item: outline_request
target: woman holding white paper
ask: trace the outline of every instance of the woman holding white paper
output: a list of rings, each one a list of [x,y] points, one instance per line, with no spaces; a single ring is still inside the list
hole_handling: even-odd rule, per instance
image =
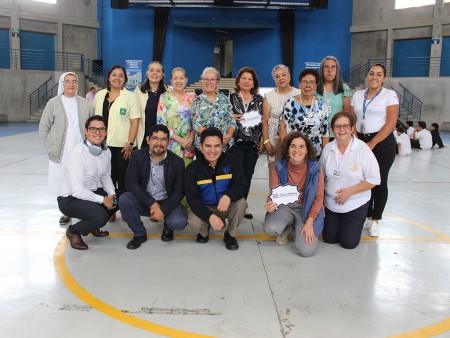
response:
[[[263,100],[262,96],[258,94],[258,80],[257,75],[254,69],[250,67],[244,67],[239,70],[236,80],[235,92],[230,94],[230,100],[237,126],[234,133],[234,144],[230,150],[243,164],[247,187],[245,198],[247,199],[249,192],[252,178],[259,154],[263,150],[263,146],[261,138],[262,104]],[[247,207],[245,218],[252,219],[253,217]]]
[[[316,151],[311,141],[300,132],[291,132],[284,138],[282,145],[282,159],[275,163],[274,169],[271,174],[272,192],[264,206],[267,212],[263,225],[264,231],[268,234],[277,236],[276,242],[281,245],[287,244],[292,223],[295,225],[295,240],[296,252],[303,257],[308,257],[314,254],[318,244],[318,237],[322,231],[324,222],[323,200],[324,196],[324,176],[319,164],[316,160]],[[281,204],[273,190],[280,186],[279,191],[289,191],[288,186],[296,187],[300,197],[292,199],[291,203]]]

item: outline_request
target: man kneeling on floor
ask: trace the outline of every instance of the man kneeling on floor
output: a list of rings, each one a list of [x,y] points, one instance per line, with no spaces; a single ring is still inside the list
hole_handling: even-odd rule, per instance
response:
[[[185,182],[186,197],[190,208],[188,216],[189,226],[198,233],[196,242],[205,243],[209,241],[209,227],[219,232],[225,226],[224,221],[228,217],[228,227],[224,235],[224,241],[228,250],[236,250],[240,247],[235,237],[236,231],[245,214],[247,204],[245,200],[246,183],[242,166],[233,155],[222,153],[223,141],[223,135],[221,131],[213,126],[203,130],[200,136],[200,148],[202,155],[190,164],[186,169]]]
[[[136,249],[147,240],[146,230],[140,216],[149,216],[152,221],[164,221],[164,226],[161,236],[161,241],[170,242],[174,237],[173,230],[182,231],[186,226],[186,215],[181,202],[184,195],[184,164],[183,159],[166,149],[169,145],[170,135],[168,128],[163,125],[155,125],[150,129],[149,134],[146,138],[149,148],[145,147],[133,153],[127,169],[125,183],[128,191],[122,194],[119,199],[119,204],[123,218],[133,232],[134,236],[127,244],[127,249]]]
[[[58,197],[59,210],[68,217],[80,219],[78,223],[69,226],[65,233],[73,249],[84,250],[89,248],[80,236],[87,236],[90,232],[96,237],[104,237],[110,234],[99,229],[107,224],[108,220],[117,210],[114,202],[116,197],[113,183],[110,176],[111,168],[111,153],[105,142],[106,132],[106,125],[102,116],[92,116],[86,121],[84,132],[86,137],[84,141],[76,146],[71,153],[68,165],[65,169],[65,175],[61,185],[66,192]],[[104,188],[97,188],[100,184]]]

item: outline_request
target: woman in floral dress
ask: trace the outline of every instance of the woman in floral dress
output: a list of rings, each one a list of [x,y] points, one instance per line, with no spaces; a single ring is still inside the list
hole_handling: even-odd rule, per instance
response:
[[[195,154],[193,146],[194,136],[194,131],[192,130],[191,115],[192,102],[196,97],[196,93],[187,93],[185,89],[188,79],[183,68],[177,67],[172,70],[171,79],[171,83],[173,87],[172,91],[164,93],[160,96],[157,112],[157,123],[165,125],[169,128],[171,134],[168,149],[177,155],[183,158],[186,166],[192,161]]]

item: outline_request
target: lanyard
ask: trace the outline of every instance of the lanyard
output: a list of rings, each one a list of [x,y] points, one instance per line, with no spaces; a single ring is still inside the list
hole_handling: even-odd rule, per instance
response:
[[[375,99],[381,92],[383,88],[383,86],[370,101],[366,104],[368,94],[368,90],[367,88],[364,95],[363,108],[363,121],[365,120],[366,110],[367,112],[367,107],[368,107],[370,103],[372,103]]]
[[[337,143],[336,144],[335,158],[336,160],[336,169],[340,169],[344,161],[350,150],[351,145],[353,141],[353,135],[352,138],[349,143],[343,155],[339,157],[340,152],[338,148]]]
[[[244,112],[247,112],[248,110],[248,108],[251,102],[252,95],[250,95],[247,101],[247,102],[246,104],[243,97],[239,92],[239,96],[241,97],[244,107]]]
[[[329,99],[328,96],[327,92],[324,88],[324,91],[323,96],[328,106],[329,104],[330,106],[330,103],[333,97],[333,95],[331,95],[331,96]],[[333,92],[331,92],[332,94],[333,94]]]
[[[313,117],[313,110],[315,102],[316,102],[315,97],[314,95],[312,98],[312,99],[309,111],[307,111],[307,109],[305,105],[304,105],[300,94],[299,96],[301,104],[301,108],[302,108],[306,115],[306,117]]]

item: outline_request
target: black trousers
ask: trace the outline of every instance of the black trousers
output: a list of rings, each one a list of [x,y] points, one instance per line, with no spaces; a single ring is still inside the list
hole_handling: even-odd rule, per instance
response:
[[[388,177],[390,169],[395,160],[397,145],[393,133],[390,133],[384,140],[378,143],[372,151],[373,151],[379,165],[381,182],[380,185],[375,186],[372,190],[371,199],[369,203],[369,208],[367,213],[367,217],[370,217],[375,220],[381,220],[388,198]],[[363,141],[367,143],[369,141],[377,134],[373,133],[368,136],[358,133],[358,137]]]
[[[123,147],[109,147],[111,154],[111,178],[115,187],[118,199],[122,193],[126,191],[125,183],[126,171],[129,161],[124,159],[122,151]]]
[[[229,153],[234,155],[243,165],[244,172],[246,180],[247,190],[246,188],[245,199],[247,200],[251,184],[251,182],[254,171],[258,158],[258,154],[255,148],[253,143],[245,142],[237,142],[230,148]]]
[[[115,209],[109,210],[103,205],[89,201],[81,200],[72,196],[60,197],[57,198],[60,211],[65,215],[72,218],[77,218],[81,220],[79,222],[71,225],[71,233],[79,233],[84,236],[88,235],[93,230],[101,228],[106,225],[109,219],[118,209],[117,206]],[[95,193],[103,196],[107,196],[107,192],[100,188],[95,191]]]
[[[325,212],[324,227],[322,232],[322,236],[325,243],[331,243],[329,244],[339,243],[343,248],[352,249],[356,247],[359,243],[367,212],[369,205],[369,201],[363,205],[351,211],[344,213],[337,213],[325,208]]]

